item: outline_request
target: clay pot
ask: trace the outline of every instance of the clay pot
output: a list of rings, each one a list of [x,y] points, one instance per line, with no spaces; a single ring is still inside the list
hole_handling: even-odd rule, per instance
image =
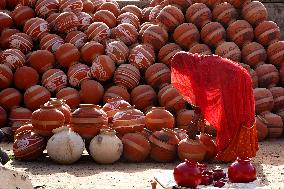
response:
[[[211,49],[207,46],[209,45],[203,44],[197,44],[193,46],[189,49],[189,52],[194,54],[195,53],[207,55],[212,55]]]
[[[155,105],[157,101],[157,95],[154,89],[149,85],[139,85],[133,89],[131,93],[131,101],[132,103],[135,107],[136,108],[142,111],[143,111],[147,108]]]
[[[255,70],[257,74],[258,78],[258,85],[259,87],[268,88],[275,87],[278,83],[280,79],[279,73],[277,69],[274,65],[270,64],[264,64],[259,66],[258,66]]]
[[[256,115],[256,123],[257,133],[258,141],[262,141],[267,138],[268,134],[269,130],[268,132],[268,128],[267,126],[268,122],[262,117],[258,115],[257,117]]]
[[[263,45],[264,46],[269,46],[269,45],[279,41],[281,38],[281,34],[280,29],[276,23],[272,21],[264,21],[262,22],[256,26],[254,32],[257,42]]]
[[[32,38],[28,35],[24,33],[16,33],[9,37],[9,39],[8,44],[10,49],[16,49],[20,50],[23,54],[26,54],[31,51],[33,47],[33,43]]]
[[[153,23],[155,23],[156,20],[158,15],[163,8],[164,6],[160,4],[155,6],[154,5],[153,10],[152,8],[149,14],[149,21]]]
[[[0,47],[3,49],[8,49],[9,47],[9,40],[10,36],[11,36],[16,33],[17,33],[21,32],[17,29],[13,29],[7,28],[3,30],[0,36]]]
[[[107,44],[106,47],[105,51],[108,56],[118,65],[119,65],[126,62],[128,58],[129,50],[127,46],[121,41],[114,41]]]
[[[74,87],[79,87],[82,82],[83,81],[90,78],[89,74],[90,70],[90,69],[87,65],[79,63],[79,64],[72,65],[68,70],[67,76],[68,78],[69,84]]]
[[[173,174],[174,178],[174,179],[179,186],[191,188],[196,188],[202,181],[202,174],[200,170],[197,165],[198,165],[197,163],[191,160],[185,160],[185,162],[181,163],[176,167],[175,166]]]
[[[51,69],[47,71],[42,75],[42,82],[41,82],[43,86],[47,88],[50,92],[57,92],[61,89],[65,87],[67,84],[67,77],[65,73],[62,70],[58,69]]]
[[[126,88],[119,86],[112,86],[110,87],[106,90],[104,95],[103,98],[103,102],[106,103],[108,102],[108,100],[113,98],[120,97],[124,100],[128,102],[130,102],[130,95]]]
[[[117,24],[126,23],[133,24],[131,25],[136,26],[134,27],[138,30],[140,26],[140,21],[138,17],[134,14],[129,12],[124,12],[126,13],[123,13],[117,17]]]
[[[156,21],[164,26],[168,31],[172,31],[178,26],[184,22],[184,17],[183,13],[180,9],[176,7],[171,5],[166,5],[168,6],[163,7],[161,11],[158,14],[156,18]]]
[[[26,108],[20,107],[16,107],[18,108],[14,108],[10,111],[9,118],[9,123],[11,126],[13,131],[14,131],[18,128],[25,124],[27,122],[31,122],[32,112],[32,111]]]
[[[257,88],[255,89],[254,89],[255,107],[255,109],[256,113],[260,113],[266,111],[271,111],[274,105],[274,102],[272,94],[268,89],[264,88]]]
[[[231,164],[228,169],[228,176],[229,180],[233,183],[247,183],[256,180],[256,168],[252,165],[251,160],[250,158],[242,158],[238,157],[236,161]]]
[[[162,86],[158,93],[158,98],[160,105],[165,107],[168,110],[172,112],[176,112],[181,109],[185,108],[186,104],[186,102],[183,98],[178,92],[172,85],[173,84],[167,84],[169,85]]]
[[[178,145],[178,153],[179,159],[183,161],[186,159],[192,159],[192,160],[200,162],[204,160],[207,152],[207,149],[200,139],[193,140],[188,138],[180,141]]]
[[[176,117],[176,127],[187,130],[189,125],[190,124],[192,120],[194,115],[194,111],[192,110],[185,109],[181,109],[181,110],[177,112]]]
[[[51,13],[46,19],[47,23],[48,22],[52,32],[58,32],[56,29],[55,25],[56,26],[55,22],[56,24],[56,19],[60,14],[60,12],[55,12],[57,13]]]
[[[225,27],[227,27],[232,23],[237,20],[239,16],[238,12],[234,7],[234,6],[229,3],[225,2],[219,4],[214,7],[212,12],[213,18],[216,21],[220,23]]]
[[[134,88],[137,86],[138,86],[140,79],[140,73],[138,69],[134,66],[130,64],[121,64],[115,71],[114,75],[113,80],[116,85],[122,86],[129,90]],[[124,76],[128,75],[127,76],[127,77]]]
[[[128,107],[119,111],[113,115],[113,123],[112,128],[116,130],[120,135],[123,135],[127,133],[139,132],[142,131],[145,126],[145,117],[143,113],[139,110],[135,109],[134,106],[130,106],[132,107]]]
[[[47,105],[45,106],[41,106],[41,108],[37,110],[32,113],[32,124],[34,128],[35,132],[43,136],[52,136],[52,130],[60,127],[64,125],[65,119],[64,114],[55,107],[52,105]]]
[[[84,33],[80,31],[72,31],[66,35],[65,40],[66,43],[70,43],[74,45],[76,48],[80,49],[88,40],[87,35]]]
[[[252,42],[254,38],[254,34],[252,26],[246,21],[244,20],[237,20],[229,25],[226,31],[228,40],[229,40],[237,44],[240,48],[243,46],[247,43]]]
[[[246,4],[242,7],[242,17],[246,20],[252,25],[255,26],[263,21],[267,20],[268,16],[268,13],[266,8],[261,2],[257,1],[253,1]]]
[[[155,61],[155,53],[152,47],[144,44],[140,44],[142,45],[138,45],[131,49],[129,55],[128,59],[130,63],[131,64],[140,70],[144,71],[150,67]]]
[[[142,13],[142,9],[135,5],[127,5],[121,8],[121,14],[129,12],[130,13],[132,13],[137,16],[137,17],[141,22],[142,20],[142,15],[143,17]]]
[[[141,162],[145,160],[148,156],[150,153],[151,147],[150,143],[147,138],[145,138],[142,134],[136,133],[127,133],[122,137],[123,149],[123,156],[127,161],[134,162]]]
[[[53,54],[47,50],[36,50],[38,51],[33,51],[30,55],[28,59],[29,66],[30,66],[33,68],[38,72],[42,74],[53,67],[55,63],[55,58]]]
[[[226,31],[224,27],[218,22],[210,22],[203,26],[201,32],[200,31],[201,38],[205,44],[206,44],[212,47],[216,47],[225,41],[226,37]]]
[[[0,106],[0,128],[4,127],[7,121],[7,114],[5,110],[5,109]]]
[[[78,107],[81,102],[80,96],[78,91],[76,89],[69,87],[61,89],[56,95],[56,98],[61,99],[63,99],[68,106],[72,109],[74,109]]]
[[[142,40],[144,44],[148,44],[152,46],[154,50],[158,50],[166,44],[168,40],[168,34],[166,30],[162,27],[158,25],[150,25],[144,32],[142,36]]]
[[[271,138],[278,138],[282,136],[283,132],[283,122],[281,116],[272,113],[267,111],[260,114],[265,121],[266,119],[268,131],[268,137]]]
[[[105,49],[103,45],[99,43],[94,41],[90,41],[90,42],[85,43],[81,49],[80,48],[81,57],[85,64],[90,65],[92,65],[93,59],[94,61],[96,57],[100,55],[103,55],[105,51]]]
[[[10,69],[15,70],[20,67],[25,65],[26,60],[25,56],[20,50],[16,49],[7,49],[1,52],[0,53],[0,62],[3,64],[7,65]]]
[[[272,94],[274,101],[273,111],[276,112],[282,109],[284,109],[284,88],[280,87],[273,87],[269,89]]]
[[[82,0],[83,6],[83,7],[82,11],[87,13],[91,13],[90,14],[94,12],[94,6],[92,2],[93,1],[87,0]]]
[[[93,22],[88,28],[85,32],[85,33],[88,37],[88,39],[93,41],[100,42],[104,40],[104,39],[108,39],[110,36],[110,29],[105,23],[101,22]]]
[[[267,55],[264,47],[260,44],[256,42],[252,42],[244,45],[242,49],[242,54],[243,62],[251,66],[252,67],[256,67],[262,64],[264,64],[267,58]]]
[[[27,6],[17,5],[19,6],[15,7],[14,11],[12,13],[12,17],[14,21],[15,25],[18,25],[16,26],[20,27],[24,26],[25,22],[30,19],[35,17],[35,11],[31,8]]]
[[[94,6],[94,11],[95,11],[106,1],[100,0],[91,0]]]
[[[137,41],[138,37],[138,33],[136,28],[131,24],[127,23],[123,23],[118,25],[114,28],[113,27],[112,34],[113,38],[117,40],[121,40],[123,42],[128,46],[129,46],[133,44]]]
[[[62,45],[56,50],[55,55],[56,59],[58,62],[62,67],[66,67],[68,68],[75,64],[79,61],[80,57],[80,53],[76,46],[70,43],[66,43]]]
[[[233,42],[225,42],[221,44],[216,48],[215,53],[216,54],[222,57],[230,59],[236,62],[240,62],[242,56],[240,48]]]
[[[97,11],[100,10],[107,10],[111,12],[116,16],[114,17],[118,17],[121,13],[121,11],[119,5],[118,6],[117,2],[113,1],[109,1],[102,3],[97,10]]]
[[[83,5],[82,0],[60,0],[59,3],[59,10],[62,12],[81,12],[83,8]]]
[[[283,48],[284,50],[284,41],[278,41],[280,42],[276,42],[268,46],[267,51],[268,58],[270,62],[271,63],[277,66],[280,66],[284,64],[284,60],[283,58],[284,52]]]
[[[60,33],[66,33],[77,30],[77,29],[79,25],[80,24],[78,19],[74,12],[62,12],[56,17],[54,21],[55,29]]]
[[[184,139],[188,138],[187,130],[179,128],[175,128],[172,130],[174,130],[176,134],[180,141]]]
[[[24,134],[26,134],[28,132],[34,132],[34,128],[31,123],[27,123],[29,122],[25,123],[21,126],[16,128],[15,127],[15,131],[14,128],[11,130],[14,130],[14,141],[17,139],[19,139],[21,135],[22,136]]]
[[[144,22],[148,22],[149,21],[149,17],[151,10],[155,7],[146,7],[142,9],[142,19]]]
[[[45,138],[33,132],[29,131],[30,132],[26,132],[20,136],[14,141],[13,148],[13,152],[16,159],[25,160],[34,160],[41,156],[46,146],[46,143]]]
[[[256,89],[254,88],[258,88],[258,77],[256,71],[252,69],[250,69],[249,72],[252,79],[253,88]]]
[[[25,6],[27,6],[34,7],[36,3],[36,0],[19,0],[19,3]]]
[[[65,123],[66,124],[70,122],[71,112],[71,108],[63,101],[65,100],[54,98],[50,98],[50,100],[43,105],[47,106],[51,105],[53,106],[64,114],[65,120],[64,124]]]
[[[170,75],[170,69],[165,64],[161,63],[155,63],[148,68],[145,73],[145,79],[147,83],[147,84],[151,85],[154,89],[159,89],[160,87],[161,86],[167,83],[170,83],[171,78]]]
[[[163,107],[153,107],[146,113],[145,120],[145,124],[146,128],[152,131],[159,131],[163,129],[164,128],[173,129],[175,122],[174,116],[168,111]]]
[[[24,66],[17,69],[14,75],[14,83],[16,87],[17,88],[21,90],[25,90],[30,87],[37,84],[39,80],[39,75],[36,70],[32,68],[27,66]],[[27,76],[29,77],[26,77]]]
[[[233,5],[236,9],[240,9],[241,8],[248,3],[252,1],[250,0],[228,0],[226,1]]]
[[[94,104],[98,104],[102,99],[104,94],[104,87],[98,82],[94,80],[84,80],[81,84],[81,89],[79,93],[81,100],[84,103]],[[93,93],[93,91],[96,91],[96,93]]]
[[[33,111],[39,108],[40,108],[40,106],[47,102],[51,97],[51,95],[49,91],[46,88],[39,85],[34,85],[27,89],[24,94],[24,102],[26,107]]]
[[[49,33],[49,26],[48,22],[41,18],[37,18],[39,17],[35,18],[32,18],[26,21],[24,26],[23,31],[30,36],[35,40],[41,39],[42,37],[48,33]]]
[[[0,31],[1,33],[3,29],[7,28],[11,28],[13,25],[13,20],[11,16],[4,12],[0,12],[0,22],[1,28],[0,26]]]
[[[54,53],[55,52],[56,52],[59,47],[64,44],[64,40],[62,38],[55,34],[48,34],[44,36],[40,41],[40,49],[43,50],[47,50]],[[43,59],[45,58],[41,59],[41,60],[45,60]]]
[[[0,106],[7,110],[11,110],[12,108],[20,106],[20,105],[22,101],[22,95],[19,91],[14,88],[6,88],[0,92]]]
[[[200,29],[212,20],[212,15],[211,11],[205,4],[201,3],[194,3],[194,4],[190,6],[187,10],[185,15],[187,22],[193,23],[193,24],[197,26],[198,29]]]
[[[107,114],[98,106],[93,104],[80,104],[80,107],[73,112],[71,118],[70,122],[70,126],[71,130],[78,133],[82,138],[87,139],[91,139],[98,134],[99,134],[100,129],[104,128],[107,126],[108,122]]]
[[[149,26],[154,25],[152,22],[144,22],[144,23],[140,25],[139,32],[138,31],[139,36],[139,40],[142,41],[143,37],[143,35],[145,31]]]
[[[38,0],[36,3],[35,7],[35,11],[36,13],[39,17],[43,17],[44,18],[53,13],[58,12],[59,8],[59,2],[56,0]]]
[[[115,15],[111,12],[107,10],[98,10],[98,12],[97,10],[93,16],[93,20],[96,22],[102,22],[106,24],[109,28],[114,28],[116,25],[116,19]]]
[[[181,47],[174,43],[168,43],[159,50],[158,57],[159,61],[165,64],[169,67],[170,67],[171,63],[171,61],[174,55],[179,52],[182,51]]]
[[[158,162],[170,162],[175,160],[177,152],[177,146],[179,142],[179,140],[174,131],[172,130],[166,129],[164,129],[160,131],[155,131],[149,138],[149,140],[151,144],[151,150],[150,155],[152,159]]]
[[[181,24],[174,30],[173,37],[176,43],[183,48],[189,49],[193,46],[198,43],[200,39],[200,35],[198,30],[196,26],[194,24],[190,23],[184,23],[182,24]]]
[[[91,15],[89,14],[87,14],[89,13],[84,11],[82,12],[77,12],[76,15],[78,19],[79,23],[78,30],[83,31],[85,31],[94,21]],[[87,0],[83,1],[86,2],[87,2]]]
[[[217,147],[214,141],[213,142],[213,138],[212,136],[205,133],[201,133],[199,137],[199,138],[201,142],[202,143],[203,143],[206,150],[205,160],[209,160],[213,158],[217,155]]]
[[[13,80],[13,73],[11,69],[6,65],[4,64],[0,64],[0,78],[1,76],[0,85],[0,89],[4,89],[9,87]]]

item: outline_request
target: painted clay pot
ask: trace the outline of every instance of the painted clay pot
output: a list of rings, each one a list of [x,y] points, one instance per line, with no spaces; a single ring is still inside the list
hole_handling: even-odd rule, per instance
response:
[[[126,88],[125,88],[121,86],[112,86],[110,87],[106,90],[104,95],[103,98],[103,102],[105,103],[109,102],[107,101],[113,98],[121,98],[126,101],[129,102],[130,102],[130,95]]]
[[[25,124],[25,123],[30,122],[31,122],[32,112],[32,111],[26,108],[20,107],[16,107],[18,108],[14,108],[10,111],[9,118],[9,124],[11,125],[12,129],[13,132],[17,130],[17,129]]]
[[[64,114],[65,121],[63,122],[66,124],[68,124],[70,121],[71,114],[71,110],[69,106],[63,101],[65,100],[54,98],[50,98],[50,100],[46,103],[43,105],[47,106],[51,105],[53,106]]]
[[[79,87],[82,82],[83,81],[90,78],[89,73],[90,72],[90,68],[88,66],[84,64],[78,63],[79,64],[72,65],[68,70],[67,75],[68,79],[68,83],[73,87]]]
[[[38,72],[42,74],[48,70],[54,67],[55,63],[55,58],[53,54],[50,51],[46,50],[36,50],[38,51],[33,51],[30,55],[28,59],[28,64]]]
[[[103,3],[98,7],[97,11],[102,10],[107,10],[111,12],[116,16],[114,17],[118,17],[121,13],[121,11],[118,5],[118,4],[115,3],[115,1],[108,1]]]
[[[267,58],[267,55],[264,47],[260,44],[256,42],[250,42],[252,43],[247,43],[247,44],[243,46],[242,50],[242,54],[243,62],[251,66],[252,67],[256,67],[259,65],[264,64]]]
[[[88,40],[87,35],[84,33],[80,31],[72,31],[66,35],[65,40],[66,43],[70,43],[74,45],[77,49],[80,49]]]
[[[108,120],[107,115],[99,106],[92,104],[80,104],[80,107],[73,112],[71,118],[70,122],[70,126],[71,130],[78,133],[82,138],[87,139],[91,139],[98,134],[99,134],[100,129],[105,128],[108,124]]]
[[[79,91],[73,88],[69,87],[61,89],[56,95],[56,98],[64,100],[67,105],[72,109],[74,109],[78,107],[81,102],[80,95],[79,96]]]
[[[200,33],[201,37],[201,38],[205,44],[212,47],[216,47],[225,41],[226,37],[226,31],[224,27],[218,22],[210,22],[203,26]]]
[[[36,3],[35,7],[35,11],[38,16],[44,18],[45,18],[49,15],[53,13],[58,12],[59,8],[59,4],[58,0],[38,0]]]
[[[252,1],[252,2],[245,4],[242,8],[242,17],[246,20],[252,25],[255,26],[263,21],[267,20],[268,16],[268,13],[266,8],[261,2],[257,1]]]
[[[284,88],[282,87],[273,87],[269,89],[272,94],[274,101],[273,111],[276,112],[280,110],[284,109]]]
[[[199,138],[201,142],[202,143],[203,143],[206,150],[205,160],[209,160],[215,158],[215,157],[217,154],[217,147],[214,141],[213,142],[213,138],[212,136],[205,133],[201,133],[199,137]]]
[[[13,21],[12,17],[8,14],[4,12],[0,12],[0,22],[1,28],[0,26],[0,31],[1,33],[3,29],[7,28],[11,28],[13,25]]]
[[[284,53],[284,41],[280,41],[276,42],[268,46],[267,51],[268,58],[270,63],[271,63],[277,66],[280,66],[284,64],[284,57],[283,59]]]
[[[85,12],[79,12],[77,13],[76,14],[76,15],[78,19],[79,23],[78,30],[83,31],[85,31],[94,21],[91,15]]]
[[[100,42],[105,39],[108,39],[110,36],[111,31],[110,29],[105,23],[101,22],[93,22],[85,31],[85,33],[88,37],[88,39],[93,41]]]
[[[82,0],[60,0],[59,3],[59,10],[62,12],[81,12],[83,9],[83,5]]]
[[[55,52],[56,52],[59,47],[64,44],[64,40],[62,38],[55,34],[48,34],[44,36],[40,41],[40,49],[43,50],[47,50],[54,53]],[[43,58],[42,60],[44,60]]]
[[[77,29],[79,25],[80,24],[78,19],[75,13],[71,12],[62,12],[55,18],[54,23],[55,30],[60,33],[67,33],[72,31],[77,30]]]
[[[200,39],[200,35],[198,30],[196,26],[194,24],[190,23],[184,23],[182,24],[181,24],[174,30],[173,37],[176,43],[183,48],[189,49],[193,46],[198,43]]]
[[[267,138],[268,134],[268,128],[267,126],[268,122],[260,116],[258,116],[260,115],[256,116],[256,123],[257,133],[258,141],[262,141]]]
[[[269,45],[274,43],[280,41],[281,37],[281,34],[280,29],[276,23],[272,21],[263,21],[255,27],[254,32],[257,42],[263,45],[264,46],[269,46]]]
[[[282,136],[284,128],[283,126],[283,122],[281,116],[278,115],[267,111],[260,114],[260,117],[261,115],[263,119],[266,120],[267,124],[268,132],[268,137],[271,138],[278,138]]]
[[[26,107],[33,111],[39,108],[40,108],[40,106],[47,102],[51,97],[51,95],[49,91],[46,88],[39,85],[34,85],[27,89],[24,94],[24,103]]]
[[[42,37],[48,33],[49,33],[49,26],[48,22],[41,18],[35,17],[37,18],[32,18],[26,21],[24,26],[23,31],[30,36],[35,40],[41,39]]]
[[[14,141],[24,134],[28,132],[34,132],[34,128],[31,123],[32,122],[27,122],[22,125],[22,126],[15,128],[14,133]]]
[[[134,66],[130,64],[121,64],[115,71],[113,79],[115,84],[121,86],[125,87],[125,88],[130,90],[131,89],[136,88],[134,87],[138,86],[140,79],[140,73],[138,69]],[[127,76],[127,77],[124,76],[128,75]]]
[[[112,34],[113,38],[117,40],[121,40],[123,42],[128,46],[133,44],[137,41],[138,37],[138,33],[136,28],[131,24],[127,23],[123,23],[118,25],[114,28],[113,27]]]
[[[8,49],[9,47],[9,40],[10,36],[11,36],[16,33],[20,33],[21,32],[17,29],[15,29],[7,28],[3,30],[0,36],[0,47],[3,49]]]
[[[264,88],[257,88],[255,89],[254,89],[255,107],[255,109],[256,113],[260,113],[266,111],[271,111],[274,105],[274,102],[272,94],[268,89]]]
[[[75,64],[79,61],[80,57],[80,53],[77,47],[74,45],[70,43],[66,43],[62,45],[56,50],[55,55],[56,59],[58,62],[62,67],[66,67],[68,68],[74,64]]]
[[[194,115],[194,111],[192,110],[185,109],[181,109],[181,110],[177,112],[175,119],[176,123],[176,127],[187,130],[189,125],[190,124],[192,120]]]
[[[9,37],[9,42],[8,42],[10,50],[11,49],[16,49],[20,50],[23,54],[27,54],[28,53],[32,50],[33,46],[33,42],[31,37],[28,35],[24,33],[16,33]]]
[[[21,27],[23,27],[26,21],[30,19],[36,17],[35,12],[31,7],[27,6],[17,5],[19,6],[15,7],[14,11],[12,13],[12,17],[16,26]]]
[[[0,85],[0,89],[3,89],[8,88],[13,81],[13,73],[11,69],[6,65],[4,64],[0,64],[0,78],[1,76]]]
[[[90,41],[90,42],[85,43],[81,49],[80,48],[81,57],[84,63],[88,65],[92,65],[93,59],[94,61],[96,57],[100,55],[103,55],[105,51],[105,49],[103,45],[99,43],[94,41]]]
[[[232,23],[238,19],[239,15],[237,9],[233,8],[235,7],[229,3],[225,2],[224,2],[217,5],[213,8],[212,15],[214,20],[220,23],[225,27],[227,27]]]
[[[137,17],[141,22],[142,20],[142,15],[143,17],[142,13],[142,9],[135,5],[127,5],[121,8],[121,13],[125,13],[128,12],[132,13],[137,16]]]
[[[151,10],[155,7],[146,7],[142,9],[142,19],[144,22],[148,22],[149,21],[149,17]]]
[[[19,50],[17,49],[7,49],[1,52],[0,53],[0,62],[3,64],[7,65],[10,69],[15,70],[20,67],[25,65],[26,61],[25,55]]]
[[[97,10],[93,16],[93,20],[96,22],[102,22],[106,24],[109,28],[114,28],[116,25],[116,19],[115,15],[111,12],[107,10],[98,10],[98,12]]]
[[[6,88],[0,92],[0,106],[7,110],[11,110],[12,108],[20,106],[20,105],[22,101],[22,95],[17,89],[13,88]]]
[[[191,53],[197,53],[207,55],[212,55],[211,49],[207,46],[209,45],[203,44],[197,44],[193,46],[189,49],[190,54]]]
[[[222,57],[227,58],[236,62],[240,62],[242,56],[240,48],[233,42],[224,42],[216,48],[215,53],[216,54]]]
[[[165,45],[168,40],[168,34],[166,30],[162,27],[158,25],[150,25],[144,32],[142,36],[142,40],[144,44],[148,44],[152,46],[156,51],[158,50]]]
[[[93,104],[97,104],[101,101],[104,94],[104,87],[98,82],[94,80],[84,80],[81,84],[81,89],[79,93],[80,95],[81,101],[84,103]],[[96,93],[93,93],[93,91],[96,91]]]
[[[27,66],[24,66],[17,69],[14,75],[14,83],[16,87],[17,88],[21,90],[25,90],[30,87],[37,84],[39,80],[39,75],[36,70],[32,68]]]
[[[183,161],[186,159],[192,159],[192,160],[200,162],[204,160],[207,152],[207,150],[205,146],[201,141],[202,140],[198,139],[195,140],[187,138],[188,139],[184,139],[178,143],[178,153],[179,159]]]
[[[118,65],[119,65],[126,62],[128,58],[129,50],[127,46],[121,41],[112,41],[114,42],[107,43],[105,51],[108,56]]]
[[[169,66],[170,68],[171,62],[171,61],[174,55],[179,52],[182,51],[181,47],[178,45],[174,43],[168,43],[159,50],[158,57],[159,61]]]
[[[136,26],[134,27],[138,30],[140,26],[140,21],[138,17],[134,14],[129,12],[124,12],[126,13],[123,13],[117,17],[117,24],[126,23],[133,24],[131,25]]]
[[[146,113],[145,120],[145,127],[151,131],[159,131],[163,129],[164,128],[173,129],[173,128],[175,124],[175,120],[173,115],[163,107],[153,107]]]
[[[194,3],[194,4],[190,6],[187,10],[185,15],[187,22],[192,23],[197,26],[198,29],[200,29],[212,20],[212,15],[211,11],[205,4],[201,3]]]
[[[48,69],[42,76],[42,85],[46,88],[51,92],[57,92],[61,89],[65,87],[67,84],[67,80],[68,80],[67,76],[62,70],[58,69]]]
[[[147,84],[151,85],[154,89],[159,89],[160,87],[161,86],[167,83],[170,83],[170,69],[165,64],[161,63],[155,63],[148,68],[145,73],[145,79],[147,83]]]
[[[144,44],[140,44],[131,49],[129,55],[128,59],[130,63],[131,64],[140,70],[144,71],[145,70],[151,66],[155,61],[155,53],[152,47]]]
[[[149,107],[153,106],[156,104],[157,100],[157,96],[155,90],[149,85],[139,85],[132,90],[131,95],[131,101],[134,106],[138,109],[142,111],[143,111]]]
[[[149,21],[155,23],[156,20],[158,15],[163,8],[165,6],[161,5],[155,5],[157,6],[153,7],[153,10],[152,8],[149,14]]]
[[[87,0],[82,0],[83,6],[82,12],[91,13],[89,14],[93,13],[95,8],[93,3],[91,2],[93,1]]]
[[[258,85],[259,87],[268,88],[275,87],[278,83],[280,79],[279,73],[277,69],[274,65],[270,64],[264,64],[259,66],[255,69],[255,70],[257,74],[258,80]]]

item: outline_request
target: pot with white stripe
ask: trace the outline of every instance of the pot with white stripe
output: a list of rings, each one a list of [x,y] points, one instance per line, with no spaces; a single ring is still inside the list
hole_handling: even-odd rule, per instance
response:
[[[11,125],[12,129],[12,131],[17,131],[15,130],[22,126],[27,122],[31,122],[32,112],[32,111],[26,108],[21,107],[17,107],[12,109],[9,115],[9,124]]]
[[[155,106],[157,102],[157,95],[154,89],[149,85],[139,85],[133,89],[131,93],[131,100],[133,105],[138,109],[142,111],[144,111],[149,107]]]
[[[254,68],[260,65],[265,64],[265,62],[267,58],[267,54],[265,48],[260,44],[256,42],[252,42],[244,45],[242,49],[242,56],[243,62],[249,65]]]
[[[67,125],[70,121],[71,115],[71,110],[69,106],[65,103],[65,100],[61,99],[54,98],[50,98],[50,100],[46,103],[43,105],[53,105],[55,107],[64,114],[65,120],[64,124],[65,122]]]
[[[70,123],[70,127],[72,131],[76,132],[81,135],[82,138],[87,139],[91,139],[98,134],[99,134],[100,129],[107,127],[108,123],[108,119],[107,115],[100,107],[100,106],[92,104],[80,104],[80,107],[73,112],[71,118]]]
[[[281,37],[281,32],[279,27],[275,22],[271,21],[263,21],[255,27],[254,32],[256,39],[256,41],[264,46],[267,46],[276,42],[280,41]]]
[[[153,107],[146,113],[145,120],[145,124],[146,128],[152,131],[159,131],[163,129],[164,128],[172,129],[174,127],[175,121],[174,117],[170,112],[165,109],[165,107]]]
[[[73,110],[74,110],[78,107],[81,102],[80,95],[79,96],[79,91],[75,89],[70,87],[65,87],[67,88],[62,89],[56,94],[56,98],[61,99],[63,99],[68,106]]]
[[[254,89],[255,109],[256,113],[260,113],[266,111],[271,111],[274,105],[274,100],[272,94],[268,89],[264,88],[258,88]]]
[[[255,69],[255,70],[257,74],[258,80],[258,85],[259,87],[268,88],[274,87],[279,83],[280,77],[279,73],[277,69],[274,65],[270,64],[264,64],[259,66]]]
[[[35,132],[43,136],[51,136],[53,135],[52,130],[63,126],[65,119],[64,114],[55,107],[56,106],[50,105],[42,105],[41,108],[37,110],[32,113],[32,124],[34,128]]]
[[[238,19],[239,15],[236,9],[234,6],[227,2],[224,2],[217,5],[213,8],[212,15],[214,20],[221,23],[224,27],[228,27],[230,24]]]
[[[188,49],[189,49],[199,42],[200,38],[200,36],[199,32],[197,28],[194,24],[190,23],[183,23],[176,28],[173,33],[173,37],[176,43],[183,48]]]
[[[203,27],[202,28],[201,33],[200,31],[201,38],[205,44],[206,44],[211,47],[216,47],[224,42],[225,42],[226,38],[226,31],[224,27],[218,22],[209,22]]]

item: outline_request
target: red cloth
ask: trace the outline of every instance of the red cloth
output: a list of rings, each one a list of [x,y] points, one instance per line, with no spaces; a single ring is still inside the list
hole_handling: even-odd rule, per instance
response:
[[[247,71],[240,65],[230,60],[214,55],[201,55],[184,52],[180,52],[173,57],[171,65],[171,81],[173,85],[184,97],[188,102],[200,108],[206,120],[216,128],[217,133],[216,142],[218,151],[224,151],[242,126],[248,127],[252,127],[255,121],[255,108],[251,77]]]

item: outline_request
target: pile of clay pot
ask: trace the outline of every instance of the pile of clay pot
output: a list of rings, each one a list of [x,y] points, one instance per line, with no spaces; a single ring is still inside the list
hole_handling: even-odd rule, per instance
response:
[[[0,48],[0,126],[6,134],[13,132],[27,121],[31,120],[32,113],[49,101],[51,97],[65,100],[66,104],[74,111],[82,104],[96,104],[102,106],[114,97],[120,97],[145,114],[152,107],[162,107],[171,112],[175,119],[175,126],[181,128],[186,127],[193,113],[190,107],[178,92],[171,84],[170,67],[172,57],[179,51],[187,51],[192,53],[209,54],[213,53],[240,63],[250,72],[253,82],[256,104],[257,122],[259,139],[281,137],[283,132],[284,102],[284,89],[280,86],[284,83],[283,66],[284,42],[280,40],[280,30],[276,23],[267,20],[267,10],[261,2],[246,0],[201,0],[175,0],[153,1],[146,7],[142,9],[134,5],[120,7],[116,1],[106,0],[0,0]],[[208,125],[205,132],[214,133],[214,129]]]
[[[34,160],[41,156],[46,148],[49,157],[56,162],[62,164],[70,164],[79,160],[85,148],[97,163],[104,164],[109,164],[118,161],[122,156],[124,160],[131,162],[140,162],[145,161],[148,157],[157,162],[174,162],[179,156],[180,160],[191,159],[198,161],[208,160],[215,157],[216,153],[216,146],[211,136],[207,134],[201,133],[198,137],[189,138],[186,130],[174,128],[175,119],[173,115],[162,107],[150,107],[145,114],[121,98],[116,98],[111,100],[102,107],[92,104],[81,104],[79,108],[72,112],[69,106],[62,100],[52,98],[40,108],[32,113],[31,123],[27,123],[20,127],[15,132],[13,150],[16,159],[23,160]]]

